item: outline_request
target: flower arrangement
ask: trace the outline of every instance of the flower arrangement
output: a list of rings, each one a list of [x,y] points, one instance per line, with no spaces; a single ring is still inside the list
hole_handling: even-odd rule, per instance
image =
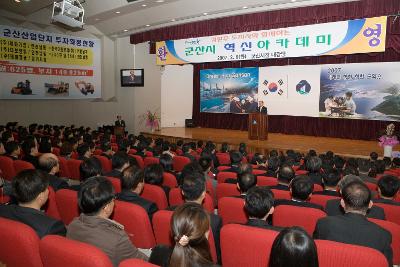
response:
[[[157,114],[155,110],[155,112],[151,112],[150,110],[147,110],[147,112],[141,115],[141,119],[140,123],[142,124],[144,122],[146,127],[150,128],[152,130],[150,131],[158,130],[160,126],[160,118]]]
[[[378,140],[379,140],[379,144],[381,147],[388,146],[393,147],[400,143],[399,142],[396,135],[392,135],[394,134],[395,127],[394,124],[389,124],[386,129],[386,135],[382,135]]]

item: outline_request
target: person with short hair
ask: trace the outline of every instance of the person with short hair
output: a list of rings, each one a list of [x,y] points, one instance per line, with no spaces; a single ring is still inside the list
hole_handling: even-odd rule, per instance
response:
[[[57,175],[59,172],[60,168],[59,161],[56,155],[55,155],[51,153],[45,153],[40,156],[38,162],[39,166],[38,166],[40,170],[42,170],[48,174],[49,180],[49,185],[55,190],[53,191],[57,191],[61,189],[68,189],[69,187],[67,181],[63,179],[58,177]]]
[[[187,143],[183,145],[182,148],[183,155],[182,156],[189,158],[191,162],[193,162],[197,159],[191,154],[193,150],[190,144],[188,143]]]
[[[268,221],[269,216],[273,214],[274,210],[274,196],[272,191],[267,187],[252,187],[248,192],[244,198],[245,200],[245,204],[244,208],[248,216],[248,221],[245,225],[251,226],[258,227],[271,230],[279,231],[283,229],[283,228],[270,225]]]
[[[112,159],[112,157],[114,153],[114,152],[111,147],[111,143],[107,141],[105,141],[101,143],[101,149],[102,151],[101,156],[103,156],[109,159]]]
[[[373,204],[371,200],[371,193],[367,186],[361,181],[354,181],[346,185],[342,190],[342,198],[340,202],[341,205],[345,211],[345,215],[329,216],[318,220],[313,236],[317,239],[321,239],[328,240],[350,244],[369,247],[377,250],[384,254],[387,259],[390,267],[392,265],[392,259],[393,255],[391,246],[392,238],[391,233],[374,223],[369,221],[366,217],[367,210],[371,208]]]
[[[240,164],[242,161],[243,156],[242,155],[239,151],[231,150],[229,153],[230,156],[231,166],[229,169],[225,169],[221,171],[223,172],[231,172],[240,173]]]
[[[7,154],[6,153],[3,142],[0,140],[0,156]]]
[[[312,180],[314,184],[317,184],[322,185],[322,177],[321,173],[322,161],[319,157],[315,156],[312,156],[308,158],[306,164],[306,170],[308,171],[308,175]]]
[[[129,167],[124,170],[121,178],[121,187],[122,191],[118,194],[117,199],[135,204],[140,206],[148,213],[150,220],[151,220],[154,213],[158,211],[158,209],[155,203],[147,200],[139,196],[143,192],[144,186],[144,172],[140,168],[136,167]]]
[[[82,161],[79,168],[80,172],[80,184],[70,186],[70,189],[77,191],[79,191],[83,182],[88,179],[88,178],[102,175],[102,167],[101,163],[99,159],[95,157],[89,157],[91,158],[87,158]]]
[[[372,200],[376,203],[380,203],[398,206],[400,206],[399,202],[394,200],[396,196],[399,191],[400,185],[400,181],[398,177],[391,175],[386,175],[382,177],[381,177],[378,182],[378,194],[379,198]]]
[[[92,156],[92,153],[89,145],[85,143],[79,145],[77,149],[78,157],[79,160],[83,160]]]
[[[149,258],[141,252],[133,245],[124,229],[124,226],[115,221],[111,220],[110,217],[114,209],[114,189],[110,181],[105,177],[100,176],[98,177],[92,177],[84,181],[78,193],[78,201],[79,207],[82,212],[79,217],[77,217],[67,226],[67,238],[90,244],[99,248],[109,257],[114,266],[118,266],[121,261],[131,258],[136,258],[146,260]]]
[[[279,171],[280,161],[278,157],[279,156],[270,156],[267,162],[267,171],[265,175],[268,177],[275,177],[276,179],[277,175],[278,171]],[[270,152],[273,154],[275,154],[271,152],[273,151]]]
[[[116,152],[112,157],[112,171],[109,172],[104,175],[106,176],[120,178],[122,175],[123,170],[129,167],[130,163],[128,154],[127,153],[118,151],[120,152]]]
[[[340,195],[337,191],[337,185],[341,178],[339,171],[335,169],[332,169],[328,172],[323,174],[322,177],[324,190],[315,192],[312,194],[319,195],[336,196],[340,196]]]
[[[374,178],[369,176],[369,173],[371,169],[371,162],[367,159],[362,158],[358,158],[357,161],[359,176],[364,182],[368,182],[376,184],[377,182],[378,181]]]
[[[275,189],[280,190],[289,191],[289,186],[291,182],[294,178],[295,177],[295,173],[292,167],[286,164],[284,164],[279,168],[278,177],[278,185],[274,186],[270,186],[271,189]]]
[[[20,147],[18,143],[14,141],[10,141],[6,143],[5,143],[4,147],[6,152],[6,156],[12,159],[13,160],[18,160],[21,153],[21,151]]]
[[[377,161],[379,156],[378,155],[376,152],[371,152],[370,155],[370,162],[374,162]]]
[[[38,168],[39,167],[38,156],[38,148],[33,138],[29,138],[31,139],[26,139],[22,144],[22,150],[24,153],[24,155],[23,160],[28,162],[32,164],[35,168]]]
[[[163,185],[163,179],[164,181],[163,174],[163,169],[161,165],[159,164],[152,164],[145,167],[144,172],[144,180],[146,184],[156,185],[157,186],[161,187],[164,191],[168,198],[169,194],[170,188],[166,186]]]
[[[308,234],[305,230],[299,227],[290,227],[285,229],[281,231],[275,239],[272,245],[269,263],[268,267],[319,267],[317,248],[314,241]]]
[[[245,198],[246,195],[249,190],[257,185],[257,178],[254,174],[247,172],[242,173],[238,174],[237,183],[237,187],[240,192],[240,198]]]
[[[60,221],[47,216],[44,212],[41,211],[42,206],[47,202],[49,193],[49,178],[42,170],[25,170],[20,172],[17,176],[13,178],[12,183],[13,194],[18,204],[0,205],[0,217],[5,218],[23,223],[31,227],[38,234],[39,238],[43,238],[44,236],[53,234],[65,236],[66,232],[64,224]]]

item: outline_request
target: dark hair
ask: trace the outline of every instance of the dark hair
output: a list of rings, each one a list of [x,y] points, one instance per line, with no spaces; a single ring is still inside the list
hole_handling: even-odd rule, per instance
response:
[[[355,181],[348,184],[343,188],[342,193],[342,197],[345,203],[346,207],[356,210],[362,211],[365,212],[368,210],[369,204],[371,200],[371,193],[369,189],[363,182]]]
[[[183,192],[185,200],[191,201],[196,200],[200,197],[202,193],[206,191],[206,187],[205,180],[203,175],[197,172],[195,172],[185,177],[184,176],[181,188]]]
[[[176,143],[177,146],[182,146],[183,144],[183,140],[178,140]]]
[[[36,199],[39,194],[43,192],[48,188],[49,184],[49,179],[47,175],[43,171],[39,170],[23,170],[18,175],[13,178],[12,183],[13,196],[15,197],[18,203],[28,203]]]
[[[267,187],[252,187],[247,193],[245,197],[245,209],[249,217],[254,217],[260,219],[264,218],[270,210],[274,205],[274,196],[272,191]]]
[[[357,161],[358,168],[360,172],[367,173],[370,169],[371,164],[369,160],[368,159],[358,158]]]
[[[230,151],[230,158],[231,164],[237,164],[241,162],[242,160],[242,153],[241,153],[238,151]]]
[[[396,195],[399,190],[400,184],[399,178],[395,176],[390,175],[386,175],[382,177],[381,177],[378,182],[378,186],[380,190],[382,196],[385,197],[392,198]]]
[[[384,173],[386,166],[383,160],[376,160],[374,163],[376,167],[377,173],[377,174],[381,174]]]
[[[146,183],[154,185],[162,185],[163,181],[163,169],[161,165],[159,164],[151,164],[146,167],[144,171],[144,179]]]
[[[111,150],[111,143],[108,141],[103,141],[101,144],[101,148],[103,152],[105,152]]]
[[[82,161],[80,165],[80,169],[81,179],[82,181],[94,176],[101,175],[102,173],[102,167],[101,163],[99,159],[95,157],[90,157],[92,158],[87,158]]]
[[[77,152],[80,157],[83,157],[87,151],[88,152],[90,150],[90,146],[87,144],[86,143],[79,145],[77,148]]]
[[[278,181],[281,182],[288,184],[292,181],[295,176],[295,173],[292,167],[286,164],[285,164],[280,167],[278,175]]]
[[[268,159],[268,170],[270,170],[276,172],[279,167],[280,161],[278,157],[274,156]]]
[[[259,153],[255,153],[252,159],[251,163],[254,164],[262,164],[266,162],[266,159],[263,155]]]
[[[224,142],[223,144],[222,142],[221,149],[220,151],[223,153],[225,153],[229,152],[229,147],[228,143]]]
[[[40,169],[47,173],[51,173],[50,172],[53,168],[59,164],[57,157],[53,154],[50,154],[53,156],[49,156],[51,155],[47,153],[39,157],[38,161],[39,169]]]
[[[274,241],[272,247],[270,256],[269,267],[319,267],[317,249],[314,240],[308,235],[306,231],[299,227],[292,227],[290,228],[286,228],[280,232]]]
[[[129,165],[129,157],[125,152],[119,151],[115,153],[114,153],[112,157],[112,168],[115,169],[121,169],[124,165],[128,163]]]
[[[245,172],[245,173],[238,174],[237,182],[241,193],[246,193],[250,188],[254,187],[257,183],[257,178],[254,174]]]
[[[122,190],[132,190],[136,189],[139,183],[143,183],[144,181],[144,173],[140,168],[136,167],[127,167],[123,172],[123,174],[121,178],[121,186]]]
[[[345,164],[345,160],[342,157],[335,155],[333,159],[335,167],[337,168],[335,169],[342,170]]]
[[[320,172],[321,166],[322,166],[322,162],[320,158],[315,156],[310,156],[312,157],[309,157],[306,163],[306,169],[311,173],[316,173]]]
[[[185,203],[176,209],[171,219],[171,232],[175,243],[168,267],[205,266],[209,266],[213,264],[208,240],[205,235],[208,230],[209,232],[210,222],[209,216],[200,204],[193,203]],[[189,241],[186,246],[182,246],[179,242],[182,236],[187,236]]]
[[[352,174],[350,175],[354,175],[359,176],[359,173],[358,169],[353,166],[349,165],[348,167],[347,165],[343,171],[343,175],[345,176],[348,175]]]
[[[339,182],[341,177],[339,171],[335,169],[331,169],[330,171],[323,174],[322,176],[323,184],[326,186],[333,187],[337,186],[338,182]]]
[[[10,154],[17,150],[18,150],[19,146],[20,145],[16,142],[14,141],[10,141],[6,143],[5,143],[4,147],[7,154]]]
[[[72,153],[73,149],[73,147],[71,143],[69,142],[63,142],[63,143],[60,149],[60,155],[62,156],[66,156]]]
[[[3,143],[7,143],[9,138],[13,137],[12,132],[10,131],[5,131],[4,133],[3,131],[2,137],[1,135]]]
[[[21,147],[25,155],[29,155],[31,153],[31,149],[36,147],[36,143],[35,143],[34,139],[30,139],[32,138],[28,139],[27,139],[22,143]]]
[[[375,152],[371,152],[370,154],[370,158],[374,161],[378,160],[378,154]]]
[[[78,202],[80,210],[85,214],[90,215],[95,215],[106,205],[115,197],[114,193],[114,189],[110,181],[106,177],[98,176],[96,177],[91,177],[84,181],[81,185],[80,189],[78,193]]]
[[[183,145],[182,148],[182,152],[184,153],[188,153],[191,148],[191,145],[188,143],[187,143]]]
[[[162,154],[159,159],[159,162],[162,167],[164,171],[172,171],[173,169],[173,158],[168,154]]]
[[[46,137],[42,137],[41,140],[40,144],[39,145],[39,149],[38,149],[40,153],[51,153],[52,147],[50,140]]]
[[[184,167],[181,173],[178,178],[178,184],[181,185],[183,181],[183,178],[194,173],[198,173],[202,175],[203,175],[203,171],[201,167],[197,161],[193,162],[192,162],[184,166]]]
[[[393,168],[400,168],[400,158],[393,158],[392,163]]]
[[[313,190],[313,183],[310,177],[309,177],[305,175],[302,175],[295,177],[292,181],[290,186],[292,194],[292,197],[299,200],[306,201],[312,192]]]
[[[203,172],[207,171],[211,166],[212,161],[211,157],[207,156],[202,156],[199,160],[199,164],[202,168]]]
[[[239,150],[238,148],[239,152],[243,155],[246,155],[247,154],[246,149],[246,144],[244,143],[240,143],[239,146]]]

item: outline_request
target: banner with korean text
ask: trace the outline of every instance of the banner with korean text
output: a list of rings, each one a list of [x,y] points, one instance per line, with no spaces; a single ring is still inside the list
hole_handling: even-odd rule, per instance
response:
[[[0,25],[0,81],[0,99],[68,99],[101,98],[101,45],[99,40],[30,30],[21,28]]]
[[[360,53],[385,52],[387,16],[377,17],[319,24],[249,32],[228,34],[213,36],[157,42],[156,47],[157,65],[163,65],[210,62],[252,60],[279,58],[301,57]]]

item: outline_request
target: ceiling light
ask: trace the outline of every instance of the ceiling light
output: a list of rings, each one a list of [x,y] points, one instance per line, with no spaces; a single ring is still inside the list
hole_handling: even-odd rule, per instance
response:
[[[146,27],[150,27],[152,25],[147,24]]]
[[[155,2],[159,3],[163,3],[165,1],[163,0],[156,0]]]
[[[144,7],[148,6],[145,4],[140,5],[143,7]]]
[[[99,21],[100,19],[99,18],[95,18],[95,21]]]
[[[18,0],[13,0],[17,3],[20,3],[22,1]]]
[[[126,32],[129,30],[125,29],[122,31]]]
[[[177,21],[175,19],[171,19],[171,22]]]
[[[208,15],[208,13],[206,12],[204,12],[203,15]]]
[[[119,11],[114,12],[117,14],[118,14],[122,13]]]
[[[291,0],[291,2],[296,2],[298,0]]]
[[[247,9],[248,7],[247,6],[243,6],[242,9]]]

